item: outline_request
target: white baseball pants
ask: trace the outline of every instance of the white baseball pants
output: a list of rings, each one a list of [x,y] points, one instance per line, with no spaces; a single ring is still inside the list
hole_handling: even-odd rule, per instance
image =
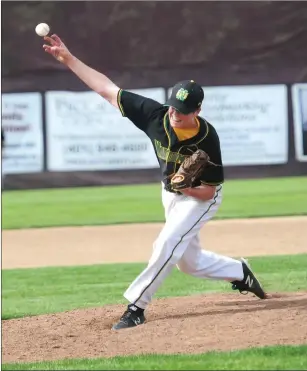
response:
[[[166,223],[155,241],[153,245],[153,252],[147,267],[144,270],[131,284],[124,294],[125,299],[139,307],[145,309],[164,280],[170,273],[175,266],[183,272],[203,279],[207,278],[225,280],[230,281],[243,279],[243,267],[240,261],[208,251],[201,249],[199,238],[200,229],[215,215],[222,201],[222,186],[217,186],[214,197],[208,201],[201,201],[194,198],[165,191],[162,185],[162,200],[165,211]]]

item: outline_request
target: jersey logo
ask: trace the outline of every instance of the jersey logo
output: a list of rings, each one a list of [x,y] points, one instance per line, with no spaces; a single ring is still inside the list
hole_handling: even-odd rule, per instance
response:
[[[187,156],[180,154],[179,153],[170,151],[168,148],[162,146],[161,142],[157,141],[159,140],[154,140],[155,147],[156,151],[158,157],[163,160],[169,162],[178,163],[176,164],[181,164]]]
[[[180,88],[176,94],[176,98],[181,101],[185,101],[187,98],[189,94],[190,93],[186,90],[182,88]]]

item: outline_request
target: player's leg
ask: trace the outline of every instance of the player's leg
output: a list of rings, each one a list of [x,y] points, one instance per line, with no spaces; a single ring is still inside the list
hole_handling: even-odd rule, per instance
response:
[[[124,313],[119,322],[113,326],[113,329],[120,329],[125,328],[144,323],[145,320],[143,308],[138,308],[137,306],[129,305],[127,309]],[[161,187],[162,195],[162,202],[164,209],[165,220],[167,220],[175,204],[178,197],[175,193],[167,192],[164,189],[164,185],[162,182]],[[154,242],[153,247],[154,251],[156,245]]]
[[[178,269],[187,274],[202,278],[210,278],[231,281],[235,278],[243,278],[242,264],[237,260],[210,251],[202,250],[200,244],[199,235],[196,235],[191,241],[189,246],[182,256],[177,265]],[[241,269],[241,277],[238,277],[238,265]],[[232,268],[235,271],[232,273]]]
[[[175,193],[165,191],[164,189],[164,185],[162,182],[162,195],[161,193],[162,202],[164,210],[165,220],[167,220],[171,212],[175,206],[179,196]]]
[[[221,187],[219,187],[216,192],[214,199],[206,202],[201,202],[191,197],[175,195],[172,199],[172,204],[164,227],[155,242],[152,256],[147,266],[141,274],[137,277],[124,294],[125,298],[131,303],[121,320],[114,328],[123,328],[130,327],[144,321],[143,311],[150,302],[153,296],[164,280],[181,258],[191,241],[199,232],[204,223],[216,213],[221,201]],[[242,279],[242,265],[238,261],[228,258],[224,268],[224,278],[235,279]]]
[[[199,278],[222,279],[231,282],[233,285],[233,289],[237,289],[241,292],[245,291],[253,293],[261,299],[265,299],[266,295],[259,281],[255,276],[248,264],[243,258],[240,262],[242,269],[242,278],[235,280],[230,279],[227,277],[229,262],[232,259],[225,256],[201,249],[199,235],[196,235],[193,239],[180,260],[177,265],[178,269],[185,273]],[[225,275],[225,269],[227,269],[226,276]]]
[[[243,278],[242,266],[241,262],[232,258],[201,249],[199,237],[199,233],[197,233],[191,240],[189,245],[183,254],[177,265],[178,269],[186,273],[197,277],[218,279],[231,281],[235,278]],[[215,204],[208,213],[205,214],[203,218],[203,225],[209,222],[216,214],[222,202],[222,188],[218,193],[218,197]],[[164,206],[169,206],[166,202]]]

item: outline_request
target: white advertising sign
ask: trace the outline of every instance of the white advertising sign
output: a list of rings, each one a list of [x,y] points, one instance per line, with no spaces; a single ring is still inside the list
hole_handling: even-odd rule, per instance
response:
[[[265,85],[261,86],[252,86],[204,87],[204,99],[200,116],[209,121],[216,129],[220,139],[223,160],[223,164],[227,166],[255,165],[268,164],[279,164],[286,163],[288,159],[288,121],[287,98],[287,90],[286,85]]]
[[[307,161],[307,83],[302,83],[300,84],[294,84],[292,87],[292,103],[293,109],[294,129],[295,147],[296,159],[300,161]]]
[[[40,93],[10,93],[8,94],[2,94],[2,127],[5,137],[5,143],[3,153],[2,170],[4,174],[29,173],[41,172],[43,169],[43,131],[42,124],[43,120],[42,115],[42,97]]]
[[[227,166],[274,164],[279,164],[286,163],[288,159],[288,121],[287,98],[287,90],[286,85],[270,85],[266,86],[250,86],[216,87],[205,88],[205,98],[200,115],[207,119],[216,129],[220,137],[223,160],[223,163]]]
[[[113,106],[96,93],[91,91],[84,92],[51,91],[46,93],[47,146],[47,162],[48,170],[55,171],[104,170],[154,168],[159,166],[150,140],[145,134],[126,118],[122,117],[120,111]],[[146,96],[162,103],[165,99],[165,94],[162,88],[131,90],[132,92]]]

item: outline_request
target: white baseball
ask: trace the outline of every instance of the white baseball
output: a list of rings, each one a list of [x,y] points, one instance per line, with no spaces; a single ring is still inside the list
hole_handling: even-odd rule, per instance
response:
[[[36,26],[35,31],[37,34],[38,35],[42,37],[48,35],[49,31],[50,31],[50,27],[45,23],[41,23]]]

